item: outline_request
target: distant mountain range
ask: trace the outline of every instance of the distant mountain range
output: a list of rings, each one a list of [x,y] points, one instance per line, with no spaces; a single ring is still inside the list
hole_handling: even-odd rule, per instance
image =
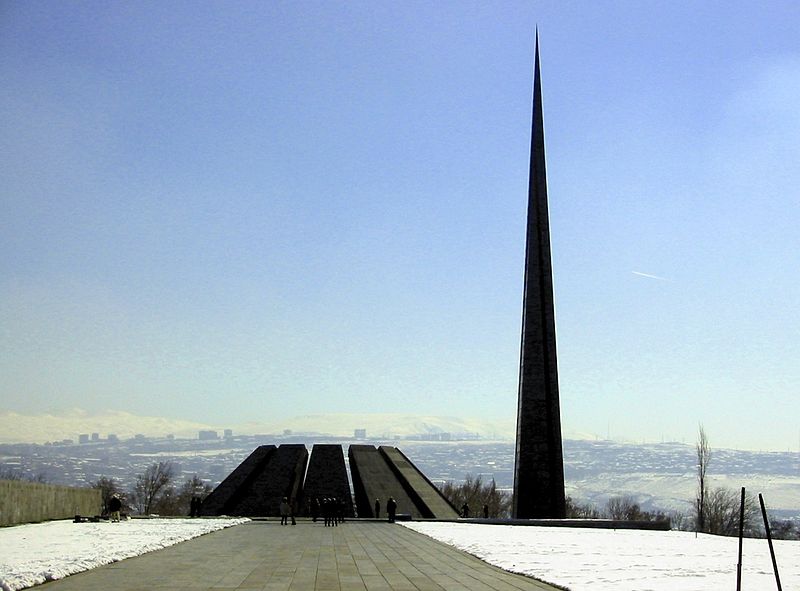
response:
[[[216,425],[179,419],[138,415],[123,411],[90,412],[82,409],[70,409],[62,412],[33,415],[28,415],[7,411],[0,412],[0,443],[42,443],[67,439],[77,439],[80,434],[98,433],[103,438],[112,433],[123,439],[139,435],[162,438],[169,434],[179,438],[197,438],[199,430],[215,430],[222,434],[222,429],[231,428],[236,435],[281,434],[287,430],[300,434],[352,437],[355,429],[366,429],[369,436],[389,438],[448,433],[454,436],[471,436],[501,441],[513,439],[515,426],[513,420],[490,420],[405,414],[345,414],[307,415],[272,421],[253,421],[242,424],[230,424]]]

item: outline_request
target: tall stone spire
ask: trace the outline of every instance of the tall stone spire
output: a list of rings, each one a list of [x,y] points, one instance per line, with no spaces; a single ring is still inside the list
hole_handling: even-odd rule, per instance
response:
[[[556,349],[555,320],[545,160],[545,154],[539,56],[538,29],[536,39],[528,203],[523,311],[514,484],[513,517],[518,518],[565,518],[565,497]]]

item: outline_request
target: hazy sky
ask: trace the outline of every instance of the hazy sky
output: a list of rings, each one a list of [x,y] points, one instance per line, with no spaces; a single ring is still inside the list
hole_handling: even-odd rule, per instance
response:
[[[412,412],[493,418],[513,418],[516,411],[535,25],[540,31],[562,413],[565,430],[638,440],[693,440],[702,421],[713,445],[783,450],[800,446],[800,7],[796,2],[369,2],[1,2],[0,17],[0,410],[34,413],[61,408],[116,409],[223,424],[320,412]]]

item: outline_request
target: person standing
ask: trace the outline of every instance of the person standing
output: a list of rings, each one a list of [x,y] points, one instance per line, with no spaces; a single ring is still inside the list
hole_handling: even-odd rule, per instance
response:
[[[464,518],[469,518],[469,507],[467,503],[466,502],[462,505],[461,510],[461,516]]]
[[[377,520],[378,519],[380,518],[380,508],[381,506],[379,497],[375,499],[374,508],[374,516]]]
[[[120,522],[120,512],[122,505],[121,500],[117,494],[114,494],[109,501],[108,507],[110,514],[110,518],[111,522]]]
[[[319,516],[320,510],[320,505],[319,498],[314,497],[311,503],[311,511],[312,520],[315,524]]]
[[[329,527],[331,524],[331,511],[330,500],[328,497],[324,497],[321,504],[325,527]]]
[[[200,517],[200,513],[202,501],[200,497],[196,495],[192,497],[190,505],[190,517]]]
[[[287,497],[283,497],[279,507],[279,510],[281,518],[281,525],[287,525],[288,521],[289,511],[290,511]]]
[[[395,521],[396,512],[397,504],[393,497],[389,497],[386,505],[388,516],[388,521],[392,523]]]

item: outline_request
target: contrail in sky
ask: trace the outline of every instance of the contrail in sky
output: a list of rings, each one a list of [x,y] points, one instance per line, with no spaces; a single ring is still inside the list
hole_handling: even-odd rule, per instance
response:
[[[651,274],[639,272],[637,271],[630,271],[635,275],[662,281],[669,281],[666,278]]]

